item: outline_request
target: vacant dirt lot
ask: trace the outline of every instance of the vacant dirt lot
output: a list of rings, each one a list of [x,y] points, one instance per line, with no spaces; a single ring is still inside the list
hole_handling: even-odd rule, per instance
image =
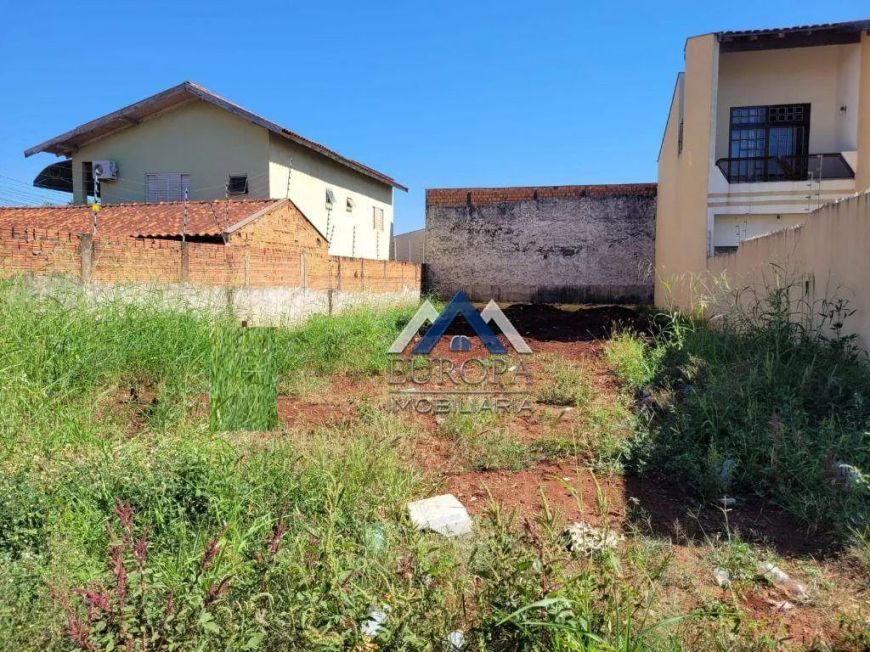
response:
[[[516,305],[505,311],[534,351],[521,362],[530,373],[525,388],[534,407],[530,413],[481,419],[445,414],[403,412],[401,418],[412,421],[418,434],[403,454],[431,478],[434,491],[454,493],[474,515],[495,507],[529,525],[551,517],[562,523],[581,521],[627,535],[637,545],[666,546],[671,559],[659,603],[687,612],[723,603],[773,645],[786,644],[803,647],[836,644],[841,634],[842,614],[855,615],[868,599],[868,577],[824,535],[808,532],[791,518],[771,505],[747,497],[725,511],[722,505],[707,503],[662,478],[625,475],[612,460],[602,462],[595,440],[601,429],[589,425],[599,411],[621,406],[635,410],[635,397],[627,396],[603,357],[604,341],[615,328],[647,329],[643,319],[631,309],[608,307],[577,309]],[[351,377],[336,375],[325,385],[320,383],[279,399],[279,416],[290,431],[354,421],[364,409],[390,410],[390,392],[396,389],[385,376]],[[734,539],[749,547],[757,557],[771,558],[809,589],[810,600],[802,604],[756,577],[725,588],[717,586],[712,570],[735,550]],[[540,388],[551,381],[554,365],[567,365],[579,369],[591,389],[588,411],[541,400]],[[487,354],[466,323],[457,323],[448,333],[469,335],[472,350],[464,354],[449,351],[449,338],[442,338],[431,357],[451,359],[458,367],[464,359]]]

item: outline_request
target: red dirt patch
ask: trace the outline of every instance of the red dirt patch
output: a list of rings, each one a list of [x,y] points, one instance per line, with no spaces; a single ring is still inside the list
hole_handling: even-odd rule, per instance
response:
[[[495,471],[473,472],[448,476],[445,481],[447,489],[463,502],[473,515],[484,511],[490,499],[507,509],[516,509],[521,516],[532,516],[542,512],[545,503],[549,510],[560,513],[569,521],[583,520],[593,525],[602,525],[603,520],[597,499],[598,487],[607,507],[606,516],[610,525],[617,525],[622,519],[626,500],[623,479],[619,475],[593,476],[589,469],[570,464],[543,463],[530,469],[517,472]]]

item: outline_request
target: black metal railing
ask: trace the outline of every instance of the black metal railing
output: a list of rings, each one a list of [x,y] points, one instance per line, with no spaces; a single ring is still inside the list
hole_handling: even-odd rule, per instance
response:
[[[783,156],[732,158],[719,159],[716,164],[729,183],[787,181],[796,181],[838,179],[849,179],[855,176],[851,167],[840,153]]]

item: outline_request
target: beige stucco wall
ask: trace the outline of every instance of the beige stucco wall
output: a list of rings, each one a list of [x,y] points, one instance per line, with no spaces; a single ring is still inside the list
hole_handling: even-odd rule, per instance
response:
[[[691,295],[691,274],[706,270],[707,234],[707,194],[709,174],[713,163],[711,141],[715,125],[713,117],[716,100],[716,74],[718,66],[719,47],[715,35],[710,34],[689,39],[686,45],[686,70],[680,79],[672,103],[658,164],[658,198],[656,220],[656,257],[655,302],[659,307],[673,302],[683,306]],[[679,109],[683,96],[683,150],[678,154]]]
[[[864,32],[861,37],[860,48],[860,73],[858,93],[859,99],[859,105],[858,150],[856,160],[856,174],[855,185],[857,191],[862,192],[870,188],[870,33]]]
[[[81,162],[105,159],[117,161],[119,168],[118,181],[101,183],[101,198],[104,203],[140,202],[145,200],[145,173],[174,172],[190,174],[190,200],[223,198],[228,174],[248,173],[250,198],[265,198],[269,196],[268,160],[269,138],[266,130],[205,102],[192,101],[186,104],[85,146],[73,155],[74,201],[82,202]]]
[[[784,277],[809,291],[807,296],[817,314],[824,299],[844,298],[856,312],[846,320],[846,332],[857,334],[861,345],[870,351],[870,255],[870,193],[866,192],[825,206],[810,214],[804,225],[743,242],[736,253],[711,257],[706,280],[699,283],[713,293],[724,288],[732,290],[750,287],[763,296],[765,287],[769,287]],[[719,306],[727,306],[727,300],[719,296]]]
[[[717,114],[716,158],[728,158],[730,108],[742,106],[805,103],[811,104],[810,121],[810,153],[830,153],[856,150],[858,114],[857,92],[860,67],[860,47],[856,44],[722,53],[719,59]],[[845,112],[840,110],[841,105],[848,107]]]
[[[388,260],[393,220],[392,187],[357,173],[335,161],[274,135],[270,137],[269,158],[269,192],[272,197],[284,198],[288,191],[288,166],[292,166],[289,189],[290,197],[303,212],[330,240],[330,254]],[[381,232],[374,229],[373,213],[374,206],[384,210],[384,228]],[[331,212],[326,207],[326,188],[331,189],[336,197]],[[349,213],[346,208],[347,197],[353,198],[354,208]]]
[[[801,213],[793,214],[783,213],[781,214],[746,214],[740,215],[720,214],[714,215],[714,238],[715,246],[737,246],[740,241],[768,234],[780,230],[803,224],[807,218],[807,213]]]

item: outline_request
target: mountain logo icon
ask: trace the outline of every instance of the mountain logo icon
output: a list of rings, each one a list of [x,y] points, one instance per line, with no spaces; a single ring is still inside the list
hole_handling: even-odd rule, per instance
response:
[[[507,354],[507,349],[496,336],[489,324],[494,323],[503,333],[516,353],[527,354],[532,352],[528,345],[493,299],[478,313],[466,294],[459,290],[440,314],[428,300],[424,301],[418,310],[388,349],[389,353],[403,353],[417,332],[427,323],[431,325],[411,353],[428,355],[455,319],[460,315],[465,318],[491,355]],[[451,351],[467,351],[471,347],[467,336],[454,336],[451,340]]]

